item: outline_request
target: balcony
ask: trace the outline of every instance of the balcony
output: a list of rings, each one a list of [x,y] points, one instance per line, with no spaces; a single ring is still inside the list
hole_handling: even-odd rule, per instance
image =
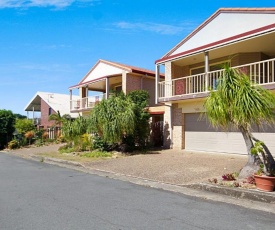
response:
[[[204,73],[173,79],[169,81],[164,81],[159,83],[159,102],[164,102],[194,98],[204,97],[208,95],[209,89],[215,89],[219,78],[222,75],[223,69],[215,71]],[[251,81],[263,86],[268,89],[275,89],[275,58],[267,60],[234,67],[232,68],[237,68],[249,76],[250,76]]]
[[[105,94],[101,94],[101,95],[85,97],[77,100],[71,100],[70,103],[70,111],[73,112],[79,112],[87,110],[89,110],[95,107],[95,105],[105,98],[106,97]]]

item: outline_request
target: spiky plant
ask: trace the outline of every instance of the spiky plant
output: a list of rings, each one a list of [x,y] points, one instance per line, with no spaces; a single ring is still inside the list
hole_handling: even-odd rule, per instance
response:
[[[244,139],[246,145],[248,156],[248,161],[246,165],[242,170],[239,176],[241,178],[246,178],[258,170],[261,163],[263,163],[258,154],[252,151],[254,149],[255,143],[259,141],[252,134],[251,126],[254,124],[261,126],[264,124],[274,124],[275,95],[258,85],[250,81],[249,77],[239,70],[231,68],[227,65],[224,68],[223,73],[218,82],[217,89],[215,90],[211,90],[209,95],[206,100],[205,107],[207,116],[211,124],[215,127],[220,127],[226,130],[232,126],[238,129],[241,133]],[[265,167],[271,169],[275,167],[274,160],[267,147],[261,142],[267,156],[269,166]],[[268,169],[265,174],[269,174]]]

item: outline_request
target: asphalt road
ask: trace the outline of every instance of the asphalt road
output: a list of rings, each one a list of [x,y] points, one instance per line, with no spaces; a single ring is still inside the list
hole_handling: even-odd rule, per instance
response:
[[[0,153],[0,230],[22,229],[27,230],[52,230],[56,229],[61,230],[94,229],[98,230],[127,229],[170,229],[215,229],[219,230],[226,229],[275,229],[275,215],[228,204],[208,201],[197,198],[136,185],[130,183],[80,172],[40,162],[31,161]]]

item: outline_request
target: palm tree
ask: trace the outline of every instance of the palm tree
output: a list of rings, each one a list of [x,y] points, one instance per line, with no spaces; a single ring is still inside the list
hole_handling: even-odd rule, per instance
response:
[[[212,90],[206,100],[205,104],[206,114],[212,126],[227,129],[232,126],[238,129],[241,133],[244,139],[246,145],[248,156],[248,162],[243,168],[240,173],[239,178],[246,178],[249,176],[254,174],[259,168],[261,164],[266,163],[265,166],[266,174],[273,168],[275,168],[274,160],[266,145],[255,138],[252,134],[251,124],[255,124],[261,126],[264,124],[274,124],[275,95],[258,85],[250,81],[249,77],[237,69],[233,69],[226,65],[222,75],[219,80],[216,91]],[[267,157],[268,158],[263,157],[263,161],[259,155],[259,151],[255,153],[255,143],[261,143]]]
[[[62,117],[61,115],[59,110],[58,109],[57,113],[53,114],[50,115],[48,120],[51,121],[55,121],[55,125],[59,127],[62,127],[62,123],[66,120],[70,119],[72,117],[68,114],[64,114]]]

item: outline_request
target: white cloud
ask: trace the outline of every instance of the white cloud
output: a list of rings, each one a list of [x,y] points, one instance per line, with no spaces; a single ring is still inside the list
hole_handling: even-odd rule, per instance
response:
[[[64,8],[74,3],[91,3],[95,1],[96,0],[0,0],[0,8],[20,8],[39,7],[47,7]]]
[[[160,34],[173,35],[178,34],[184,31],[190,30],[190,29],[194,28],[192,24],[188,22],[180,24],[176,26],[172,25],[157,23],[149,23],[151,22],[145,23],[139,23],[123,22],[120,22],[113,24],[118,28],[126,30],[130,30],[134,31],[136,30],[140,31],[140,30],[158,33]]]

